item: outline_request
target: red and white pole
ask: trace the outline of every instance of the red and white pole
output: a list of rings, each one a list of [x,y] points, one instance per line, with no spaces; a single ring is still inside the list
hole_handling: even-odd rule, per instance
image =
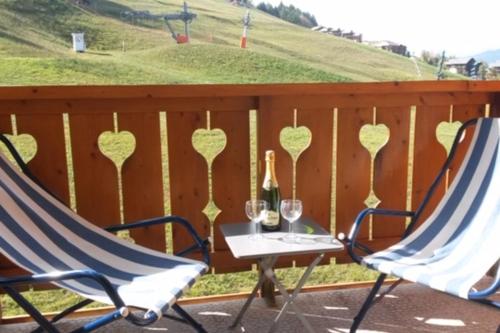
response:
[[[246,48],[247,44],[247,39],[248,29],[250,22],[250,13],[251,12],[247,11],[243,23],[244,23],[243,32],[240,42],[240,48]]]

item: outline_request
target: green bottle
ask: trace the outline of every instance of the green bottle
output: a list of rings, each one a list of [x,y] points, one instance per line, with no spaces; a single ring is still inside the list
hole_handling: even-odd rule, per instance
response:
[[[280,203],[280,194],[277,180],[275,172],[275,154],[273,150],[268,150],[265,155],[266,167],[260,198],[268,202],[269,208],[267,216],[262,222],[262,229],[266,231],[279,231],[281,228]]]

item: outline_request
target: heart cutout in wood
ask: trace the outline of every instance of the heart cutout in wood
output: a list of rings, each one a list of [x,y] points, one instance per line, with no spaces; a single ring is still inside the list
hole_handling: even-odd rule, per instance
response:
[[[302,126],[297,127],[286,127],[281,130],[280,135],[280,143],[283,148],[289,153],[294,161],[298,160],[300,155],[310,146],[312,139],[312,134],[308,127]]]
[[[211,165],[214,159],[223,151],[226,146],[227,140],[226,135],[223,130],[216,128],[214,129],[198,129],[193,133],[192,138],[192,144],[195,150],[206,159],[208,165]]]
[[[6,136],[14,146],[16,148],[24,162],[27,163],[33,159],[36,154],[37,150],[37,143],[35,139],[32,135],[28,134],[24,134],[12,135],[7,134]],[[13,161],[13,159],[5,146],[2,145],[2,149],[7,157]]]
[[[454,139],[462,123],[458,121],[452,122],[442,122],[437,126],[436,131],[436,136],[437,140],[441,143],[446,150],[448,155],[449,153]]]
[[[121,168],[126,159],[130,157],[134,152],[136,147],[136,143],[135,138],[133,134],[127,131],[114,132],[110,131],[105,131],[99,135],[98,140],[98,146],[103,155],[104,155],[112,161],[113,161],[118,168]]]
[[[384,124],[380,124],[374,125],[370,124],[366,124],[360,129],[359,138],[361,143],[370,153],[372,158],[374,158],[380,149],[387,144],[390,136],[390,131],[388,127]]]

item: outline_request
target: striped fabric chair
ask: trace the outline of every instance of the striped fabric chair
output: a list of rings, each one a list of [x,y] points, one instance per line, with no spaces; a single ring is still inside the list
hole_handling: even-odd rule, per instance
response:
[[[380,209],[366,209],[358,216],[346,241],[350,255],[358,263],[382,273],[355,319],[350,332],[355,332],[375,298],[377,292],[388,275],[425,285],[437,290],[466,299],[474,300],[500,308],[500,303],[489,299],[500,288],[500,272],[497,271],[490,285],[485,289],[478,291],[474,287],[500,259],[500,118],[483,118],[465,123],[458,132],[450,154],[442,169],[419,208],[415,212],[395,211]],[[361,224],[366,216],[371,215],[411,216],[411,221],[401,241],[385,250],[374,253],[356,240]],[[433,213],[417,228],[413,230],[420,216],[443,177],[455,155],[456,148],[464,131],[472,125],[476,125],[472,141],[459,170],[448,190]],[[357,255],[361,250],[366,256]],[[394,284],[388,291],[394,289]]]
[[[114,305],[116,309],[81,328],[76,332],[88,332],[120,318],[124,318],[135,325],[143,326],[148,325],[165,316],[186,322],[199,332],[206,331],[175,302],[208,268],[209,260],[206,241],[202,240],[188,222],[180,217],[170,216],[113,227],[103,230],[83,219],[39,186],[25,174],[19,171],[0,153],[0,252],[32,275],[10,278],[0,277],[0,286],[39,323],[40,327],[36,331],[59,332],[53,323],[74,311],[94,301]],[[193,237],[195,245],[183,251],[182,255],[195,250],[202,250],[204,262],[158,252],[123,240],[109,232],[165,223],[179,223],[188,229]],[[49,282],[83,296],[86,300],[66,310],[49,322],[16,290],[16,286]],[[9,142],[2,138],[23,168],[27,168]],[[171,307],[180,317],[165,314]],[[140,315],[130,309],[144,310]]]

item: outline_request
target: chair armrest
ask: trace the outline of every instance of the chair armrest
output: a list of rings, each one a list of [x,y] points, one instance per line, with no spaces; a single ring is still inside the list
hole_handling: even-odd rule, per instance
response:
[[[10,278],[0,278],[0,287],[8,288],[15,285],[43,283],[86,278],[92,279],[101,285],[116,307],[118,309],[125,307],[125,304],[115,289],[107,278],[103,275],[93,270],[71,270],[73,271],[68,271],[30,275],[21,276]]]
[[[208,248],[209,243],[208,239],[203,240],[198,234],[192,225],[185,219],[179,216],[172,215],[168,216],[161,217],[138,221],[130,223],[111,226],[104,228],[106,231],[113,232],[121,231],[158,225],[170,223],[177,223],[183,226],[189,232],[193,239],[195,244],[192,246],[177,253],[174,255],[182,256],[193,251],[197,249],[201,249],[203,256],[203,260],[209,267],[210,263],[210,258]]]
[[[362,224],[366,217],[370,215],[402,216],[413,217],[416,213],[412,211],[403,211],[395,210],[381,209],[367,208],[362,211],[357,217],[353,225],[347,238],[342,237],[344,242],[346,245],[349,254],[354,261],[361,264],[363,257],[355,253],[353,249],[357,248],[363,251],[367,254],[374,253],[371,249],[364,245],[356,241],[358,235]]]

